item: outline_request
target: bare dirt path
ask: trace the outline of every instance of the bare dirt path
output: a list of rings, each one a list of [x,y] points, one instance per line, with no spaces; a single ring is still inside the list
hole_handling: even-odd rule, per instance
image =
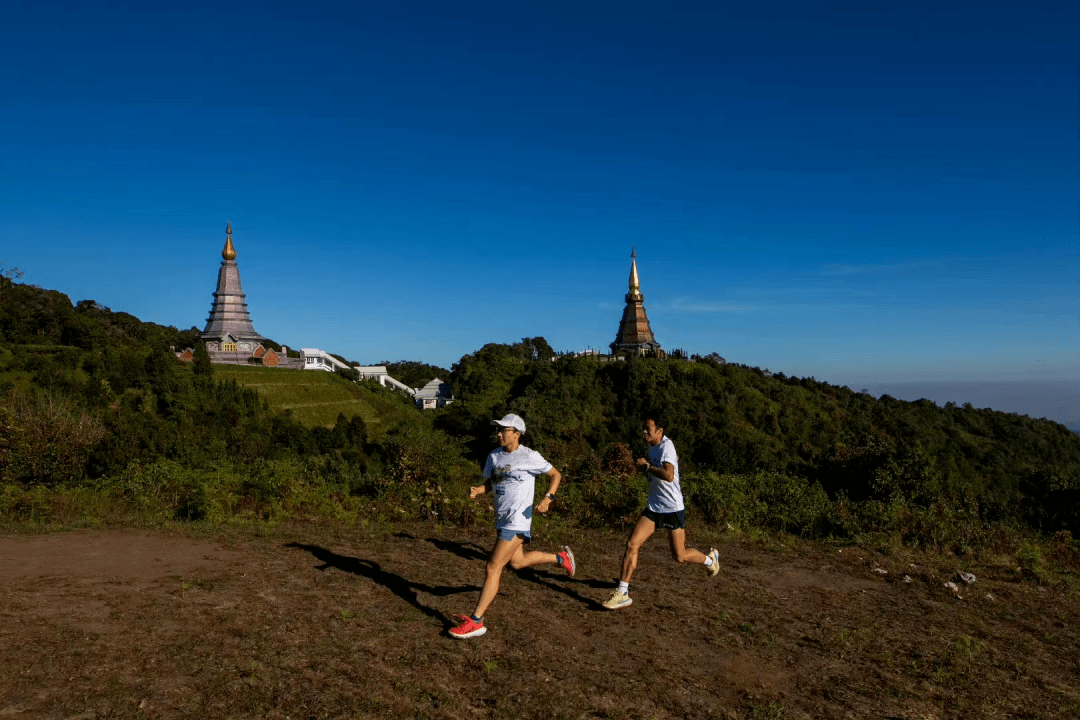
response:
[[[601,610],[621,555],[621,534],[579,531],[564,539],[537,533],[537,548],[571,543],[580,561],[577,578],[553,569],[505,573],[501,594],[487,615],[488,635],[464,643],[445,636],[455,614],[472,610],[491,538],[487,532],[419,527],[396,533],[354,532],[320,526],[291,526],[259,536],[230,533],[203,539],[185,532],[83,531],[35,536],[0,536],[0,718],[354,718],[358,717],[627,718],[1077,718],[1080,714],[1077,600],[1066,591],[985,575],[960,599],[941,585],[954,571],[954,559],[927,565],[858,548],[789,547],[698,536],[695,545],[717,544],[726,570],[712,581],[698,567],[672,564],[661,537],[646,545],[632,589],[633,607],[612,613]]]

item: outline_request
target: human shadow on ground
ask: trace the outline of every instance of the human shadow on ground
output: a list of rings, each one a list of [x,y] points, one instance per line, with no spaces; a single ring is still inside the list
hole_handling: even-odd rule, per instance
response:
[[[425,541],[432,544],[437,548],[443,551],[450,552],[466,560],[481,560],[486,562],[489,556],[489,551],[474,543],[465,544],[445,540],[437,538],[426,538]]]
[[[515,571],[507,565],[506,569],[516,573],[519,578],[548,588],[581,602],[591,609],[604,610],[599,601],[584,596],[563,584],[567,582],[584,585],[590,588],[601,589],[609,589],[613,587],[613,583],[594,580],[576,579],[568,578],[564,572],[552,572],[535,568],[526,568]],[[449,552],[467,560],[487,560],[490,552],[473,543],[466,544],[439,538],[426,538],[425,541],[444,551]]]
[[[448,629],[456,624],[443,613],[420,602],[418,598],[418,591],[439,597],[468,592],[479,592],[482,587],[473,585],[461,586],[433,586],[421,583],[411,582],[399,575],[383,570],[379,564],[372,561],[341,555],[322,547],[293,542],[284,547],[296,548],[308,552],[324,564],[315,568],[320,571],[333,568],[368,578],[377,584],[382,585],[429,617],[439,621]]]

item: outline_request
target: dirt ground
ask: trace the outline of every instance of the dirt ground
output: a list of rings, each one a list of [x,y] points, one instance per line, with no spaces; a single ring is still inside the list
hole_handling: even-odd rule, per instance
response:
[[[295,525],[259,534],[233,532],[203,538],[184,531],[80,531],[36,536],[0,535],[0,718],[569,718],[905,718],[1080,718],[1080,621],[1075,591],[1037,585],[1007,568],[961,568],[956,560],[880,550],[690,534],[690,545],[719,547],[725,570],[713,580],[698,566],[674,564],[659,534],[644,548],[631,591],[633,606],[610,613],[600,607],[612,588],[625,538],[613,532],[537,531],[533,549],[552,549],[569,542],[580,563],[574,579],[552,566],[504,574],[502,591],[487,616],[488,635],[463,642],[446,636],[455,616],[474,607],[492,537],[488,532],[420,527],[396,533]],[[977,582],[955,593],[943,586],[960,568],[977,572]]]

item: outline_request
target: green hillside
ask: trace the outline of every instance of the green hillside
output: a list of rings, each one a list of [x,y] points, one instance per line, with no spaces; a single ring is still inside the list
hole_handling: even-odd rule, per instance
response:
[[[894,526],[899,518],[931,516],[955,527],[968,517],[975,531],[999,522],[1048,532],[1068,530],[1080,536],[1080,438],[1056,422],[950,403],[941,408],[928,400],[906,402],[884,395],[879,398],[808,378],[787,377],[706,357],[680,359],[634,358],[619,362],[599,362],[591,358],[555,358],[543,338],[527,338],[513,345],[490,344],[456,362],[450,380],[458,400],[435,420],[436,426],[458,438],[476,438],[468,446],[473,461],[480,461],[489,443],[488,419],[510,412],[519,413],[529,425],[530,445],[599,499],[609,492],[603,481],[590,488],[586,479],[634,474],[631,459],[645,454],[639,422],[647,414],[662,418],[679,451],[682,484],[689,501],[704,509],[723,493],[747,494],[747,482],[762,488],[761,477],[770,476],[771,489],[761,493],[764,520],[786,527],[781,506],[802,512],[817,503],[821,511],[821,524],[797,522],[805,532],[838,532],[847,502],[859,504],[862,527]],[[624,500],[607,498],[601,516],[609,516]],[[641,502],[630,496],[623,504],[631,514]]]
[[[180,363],[170,348],[192,346],[199,332],[155,325],[84,299],[73,306],[66,295],[0,278],[0,516],[36,519],[94,507],[182,519],[327,515],[357,518],[360,509],[470,524],[484,516],[467,492],[492,445],[490,419],[515,411],[529,423],[528,443],[562,471],[566,481],[557,513],[565,521],[593,527],[633,522],[644,501],[647,482],[632,460],[645,452],[639,425],[646,412],[662,418],[679,451],[686,504],[708,522],[756,525],[816,536],[892,532],[905,542],[964,548],[1024,532],[1080,534],[1080,438],[1057,423],[983,409],[881,398],[805,378],[787,377],[704,357],[599,362],[591,358],[558,357],[541,337],[509,345],[489,344],[456,362],[448,378],[458,399],[447,409],[421,414],[407,398],[372,381],[356,383],[332,373],[251,367]],[[416,363],[416,372],[443,371]]]
[[[273,411],[291,411],[294,419],[309,427],[334,425],[340,413],[349,418],[358,414],[372,431],[389,420],[398,419],[403,412],[415,412],[404,397],[400,399],[387,390],[371,387],[372,383],[354,383],[328,372],[221,365],[216,365],[213,370],[215,378],[221,380],[233,380],[243,387],[256,390]]]
[[[198,330],[159,326],[86,300],[73,304],[65,294],[0,278],[0,511],[39,517],[42,502],[74,507],[68,500],[43,500],[44,488],[103,498],[101,508],[131,507],[190,519],[232,513],[256,503],[259,513],[280,512],[282,498],[289,497],[308,513],[313,505],[339,507],[345,497],[377,495],[385,485],[417,462],[448,477],[464,464],[452,440],[431,429],[431,417],[416,410],[409,398],[369,381],[357,384],[335,374],[180,362],[172,348],[196,346]],[[416,461],[418,446],[451,456]]]

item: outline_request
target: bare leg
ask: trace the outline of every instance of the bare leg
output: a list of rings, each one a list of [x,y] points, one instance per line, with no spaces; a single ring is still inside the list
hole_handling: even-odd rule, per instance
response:
[[[688,562],[693,563],[704,564],[706,559],[706,555],[695,549],[685,547],[685,529],[674,529],[669,532],[669,540],[672,556],[677,562],[682,563]]]
[[[643,515],[639,518],[628,539],[624,556],[620,581],[629,583],[637,565],[638,553],[641,547],[655,530],[655,523]]]
[[[519,555],[522,551],[523,539],[519,536],[515,536],[512,541],[497,539],[486,566],[486,576],[481,595],[473,615],[478,618],[482,618],[487,609],[496,596],[499,590],[501,574],[505,566],[517,552]]]
[[[549,564],[556,564],[558,561],[555,554],[538,551],[524,551],[524,542],[518,546],[516,551],[509,561],[511,568],[518,570],[538,565]]]

